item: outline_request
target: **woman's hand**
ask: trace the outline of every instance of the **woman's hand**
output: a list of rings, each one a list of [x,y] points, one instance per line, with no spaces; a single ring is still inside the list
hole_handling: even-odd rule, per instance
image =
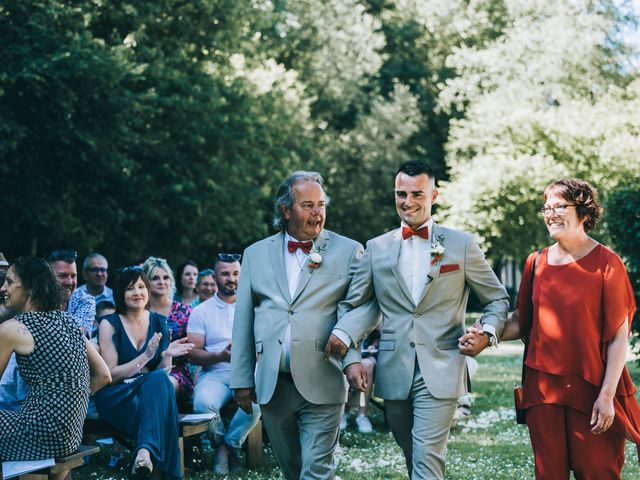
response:
[[[615,416],[615,412],[613,402],[613,396],[606,395],[601,391],[593,406],[590,424],[592,427],[591,432],[596,435],[603,433],[611,427]]]
[[[183,356],[189,353],[189,352],[194,346],[194,344],[188,342],[188,338],[186,337],[171,342],[165,351],[163,356],[176,357]]]
[[[149,360],[154,357],[159,345],[160,341],[162,337],[162,333],[156,332],[149,341],[145,350],[144,354]]]

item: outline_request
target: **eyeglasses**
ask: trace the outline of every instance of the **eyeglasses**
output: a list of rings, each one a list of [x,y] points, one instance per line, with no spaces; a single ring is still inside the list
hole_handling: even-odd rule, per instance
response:
[[[143,271],[142,267],[136,265],[134,266],[130,266],[118,268],[116,272],[118,274],[122,274],[131,271],[137,272],[141,272]]]
[[[107,273],[108,271],[108,269],[103,267],[94,267],[86,269],[90,272],[95,274],[102,273]]]
[[[543,207],[539,210],[540,212],[543,216],[547,216],[551,214],[563,215],[567,212],[567,208],[570,207],[576,207],[576,205],[574,204],[564,204],[553,207]]]
[[[241,254],[221,253],[220,252],[217,256],[218,259],[223,262],[236,262],[241,260],[242,256]]]
[[[47,261],[52,262],[62,260],[74,262],[77,258],[77,251],[71,250],[55,250],[46,256]]]

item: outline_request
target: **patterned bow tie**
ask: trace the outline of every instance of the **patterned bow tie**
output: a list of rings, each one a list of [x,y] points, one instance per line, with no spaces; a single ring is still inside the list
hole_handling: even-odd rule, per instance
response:
[[[426,240],[429,238],[428,227],[426,226],[416,231],[408,227],[402,226],[402,237],[404,241],[408,239],[415,235]]]
[[[289,253],[294,253],[298,248],[302,250],[306,254],[310,253],[311,249],[312,249],[313,243],[312,241],[297,242],[289,240],[287,246]]]

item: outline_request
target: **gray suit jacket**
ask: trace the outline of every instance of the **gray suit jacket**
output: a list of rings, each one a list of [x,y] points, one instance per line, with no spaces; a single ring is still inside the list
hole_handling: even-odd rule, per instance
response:
[[[342,372],[345,365],[357,361],[358,353],[352,348],[342,362],[332,358],[328,361],[323,360],[323,351],[329,336],[337,320],[337,304],[345,297],[357,263],[363,252],[362,245],[352,240],[324,229],[314,243],[324,259],[317,269],[305,267],[301,274],[297,289],[291,299],[284,267],[283,248],[284,236],[282,232],[251,245],[244,253],[233,327],[230,388],[256,388],[258,404],[265,404],[271,399],[276,385],[283,342],[287,324],[291,322],[291,373],[297,389],[307,401],[317,404],[335,404],[346,402],[347,382]]]
[[[400,228],[369,241],[346,298],[339,306],[339,321],[336,327],[348,333],[354,343],[359,344],[375,326],[376,319],[365,305],[375,296],[383,317],[375,383],[376,394],[384,399],[397,400],[407,399],[411,388],[416,357],[427,388],[437,398],[456,398],[466,392],[466,377],[465,358],[458,350],[458,339],[465,331],[465,312],[470,288],[474,290],[484,307],[481,323],[492,325],[501,333],[508,310],[508,295],[485,259],[484,255],[471,235],[434,224],[432,238],[439,239],[446,250],[439,262],[433,266],[423,296],[416,306],[410,291],[398,269],[398,261],[402,239]],[[448,272],[439,271],[444,265]]]

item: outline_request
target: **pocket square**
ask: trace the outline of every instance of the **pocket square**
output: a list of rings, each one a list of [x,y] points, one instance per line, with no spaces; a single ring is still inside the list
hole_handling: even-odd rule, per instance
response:
[[[440,274],[454,271],[459,270],[459,268],[460,268],[458,264],[448,264],[444,265],[441,265],[440,270]]]

